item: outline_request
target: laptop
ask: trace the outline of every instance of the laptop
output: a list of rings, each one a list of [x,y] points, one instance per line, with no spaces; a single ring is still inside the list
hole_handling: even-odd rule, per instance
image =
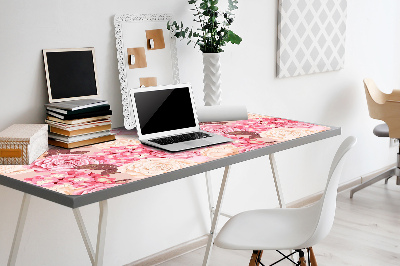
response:
[[[141,143],[171,152],[175,152],[207,146],[222,143],[230,142],[234,140],[219,135],[203,131],[200,129],[192,91],[190,84],[173,85],[141,88],[130,90],[131,101],[135,116],[137,132]]]

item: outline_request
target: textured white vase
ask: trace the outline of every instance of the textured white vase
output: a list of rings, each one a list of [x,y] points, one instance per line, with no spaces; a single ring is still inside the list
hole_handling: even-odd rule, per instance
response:
[[[203,63],[204,67],[203,69],[204,77],[203,81],[204,85],[204,102],[206,106],[219,105],[221,104],[220,75],[221,77],[220,66],[220,53],[203,53]]]

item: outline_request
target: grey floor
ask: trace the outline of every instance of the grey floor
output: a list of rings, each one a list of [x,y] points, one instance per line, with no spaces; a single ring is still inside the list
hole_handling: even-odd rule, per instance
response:
[[[341,193],[338,197],[336,214],[334,224],[329,236],[314,247],[317,259],[318,265],[346,265],[379,266],[400,265],[400,186],[395,186],[395,178],[390,178],[388,186],[381,181],[356,193],[351,200],[348,191]],[[214,246],[210,266],[241,265],[248,265],[251,251],[238,251],[224,250]],[[162,266],[201,265],[206,248],[202,248],[161,264]],[[262,263],[268,265],[279,259],[279,255],[274,251],[264,251]],[[292,264],[284,262],[279,264],[283,266]]]

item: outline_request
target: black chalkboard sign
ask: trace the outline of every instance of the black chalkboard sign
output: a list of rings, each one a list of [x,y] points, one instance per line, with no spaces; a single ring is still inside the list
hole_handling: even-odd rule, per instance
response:
[[[98,95],[95,66],[94,48],[82,48],[78,49],[47,49],[43,51],[49,99],[50,102],[55,102],[80,99],[81,98],[93,98]]]

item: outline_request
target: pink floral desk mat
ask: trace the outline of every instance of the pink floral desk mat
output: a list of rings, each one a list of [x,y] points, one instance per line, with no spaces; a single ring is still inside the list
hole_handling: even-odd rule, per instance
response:
[[[175,153],[169,153],[143,145],[138,141],[135,131],[128,131],[124,129],[114,129],[117,140],[69,150],[53,147],[30,165],[8,165],[0,166],[0,174],[22,181],[67,195],[81,195],[105,189],[184,168],[275,144],[281,142],[328,130],[328,127],[290,120],[259,115],[249,114],[249,120],[206,123],[201,123],[201,129],[226,136],[234,140],[230,143]]]

